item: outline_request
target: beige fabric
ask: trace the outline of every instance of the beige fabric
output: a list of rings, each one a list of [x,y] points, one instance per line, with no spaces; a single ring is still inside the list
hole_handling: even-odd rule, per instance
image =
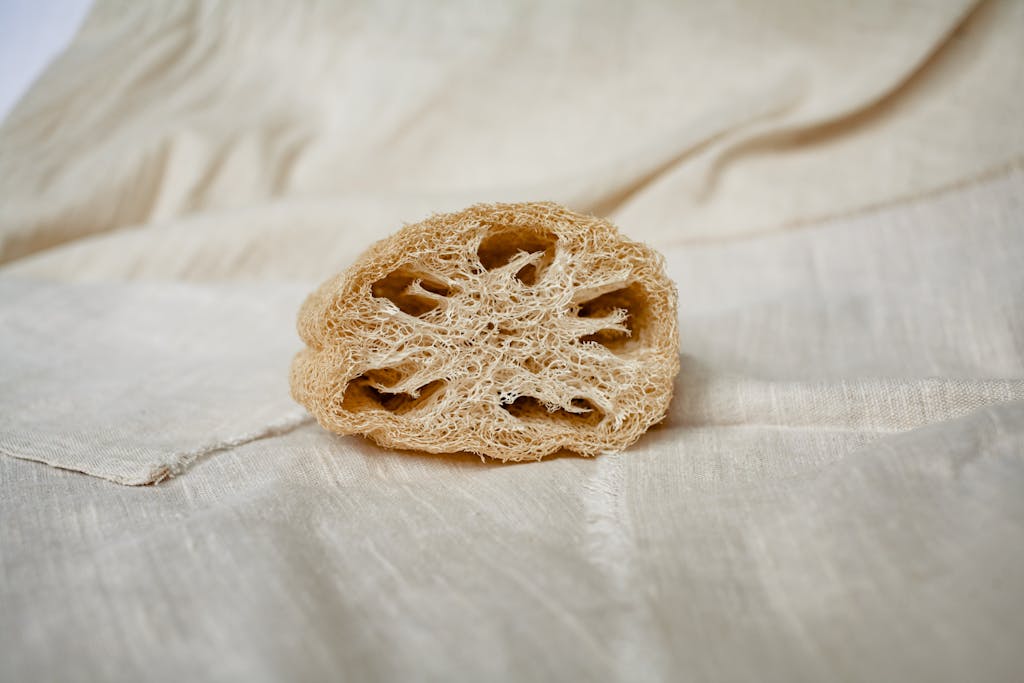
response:
[[[758,0],[735,3],[642,3],[632,10],[614,2],[534,4],[450,3],[438,8],[418,2],[266,4],[258,13],[243,3],[99,3],[74,45],[9,117],[0,133],[0,196],[6,197],[0,259],[11,259],[79,236],[219,209],[240,209],[275,198],[330,198],[345,205],[330,222],[369,228],[362,209],[380,203],[404,206],[371,223],[375,234],[436,209],[458,209],[478,200],[550,200],[606,214],[620,205],[635,237],[650,240],[761,229],[923,191],[1020,158],[1024,145],[1017,119],[1024,64],[1012,56],[1024,39],[1024,6],[1011,0],[970,10],[970,3],[775,3],[770,11]],[[702,187],[719,177],[721,193]]]
[[[254,285],[210,288],[196,285],[65,285],[0,278],[0,320],[9,333],[0,337],[0,452],[133,485],[150,484],[181,472],[199,457],[230,446],[293,427],[310,418],[288,398],[288,359],[298,346],[289,321],[304,296],[304,288]]]
[[[423,680],[810,681],[831,680],[1014,681],[1021,665],[1022,591],[1020,586],[1024,405],[1018,401],[916,431],[882,437],[853,431],[743,425],[695,427],[656,432],[635,452],[589,460],[571,458],[509,466],[380,450],[359,439],[338,439],[312,425],[203,460],[193,471],[155,487],[128,488],[10,458],[0,458],[0,514],[19,523],[0,525],[4,579],[0,670],[5,680]]]
[[[1022,3],[640,3],[636,9],[617,3],[102,3],[79,35],[0,129],[0,422],[0,471],[0,680],[779,680],[1014,680],[1024,667],[1024,504],[1024,188],[1021,85]],[[284,369],[296,348],[293,301],[400,224],[480,200],[551,199],[610,215],[626,233],[658,245],[680,290],[681,369],[668,419],[623,454],[504,466],[468,458],[395,452],[291,421]],[[192,468],[153,487],[128,487],[23,460],[27,457],[124,481],[124,456],[139,452],[133,472],[192,462]],[[137,374],[157,355],[161,390],[148,390]],[[218,390],[179,400],[204,382]],[[60,422],[31,406],[59,407]],[[217,349],[244,342],[237,358]]]

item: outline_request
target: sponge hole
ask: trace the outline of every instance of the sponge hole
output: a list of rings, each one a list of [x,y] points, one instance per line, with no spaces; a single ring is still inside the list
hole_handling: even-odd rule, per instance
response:
[[[536,284],[539,279],[539,272],[537,266],[533,264],[527,264],[515,274],[516,279],[517,279],[525,285],[532,286]]]
[[[574,412],[561,408],[552,411],[541,401],[531,396],[519,396],[512,402],[502,406],[509,414],[518,419],[530,421],[543,421],[566,425],[595,425],[603,419],[605,414],[586,398],[573,398],[571,404],[574,409],[578,409],[582,412]]]
[[[386,299],[390,301],[403,312],[414,317],[419,317],[438,307],[442,298],[450,296],[451,292],[447,285],[433,277],[407,269],[399,269],[372,284],[371,292],[374,297]],[[416,284],[421,291],[416,291]]]
[[[640,285],[634,283],[624,288],[612,291],[580,304],[578,312],[578,317],[595,319],[612,318],[617,310],[625,311],[626,318],[617,324],[629,332],[619,329],[600,329],[594,333],[583,336],[579,339],[584,342],[595,342],[614,351],[624,350],[628,345],[639,342],[647,325],[649,314],[646,294]]]
[[[372,373],[377,373],[381,371],[370,371],[351,381],[345,391],[341,407],[348,412],[359,412],[367,410],[385,410],[399,414],[405,414],[413,411],[422,406],[445,388],[446,384],[445,380],[436,380],[418,388],[415,394],[383,391],[373,385]]]
[[[493,270],[505,266],[520,253],[541,254],[536,262],[525,265],[515,273],[515,277],[526,286],[533,286],[542,279],[543,275],[554,256],[556,239],[549,231],[521,226],[494,226],[480,244],[477,251],[478,259],[485,270]]]

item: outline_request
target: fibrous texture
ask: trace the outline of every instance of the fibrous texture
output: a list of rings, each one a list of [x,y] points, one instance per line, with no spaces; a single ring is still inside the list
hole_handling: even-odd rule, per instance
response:
[[[306,346],[292,364],[291,385],[294,398],[309,409],[325,429],[344,434],[362,434],[384,446],[435,452],[467,451],[504,460],[539,459],[564,448],[585,455],[624,449],[665,415],[679,367],[675,288],[664,272],[661,256],[645,245],[624,238],[610,222],[570,211],[552,203],[477,205],[459,213],[434,216],[373,245],[350,269],[322,285],[303,305],[297,326]]]

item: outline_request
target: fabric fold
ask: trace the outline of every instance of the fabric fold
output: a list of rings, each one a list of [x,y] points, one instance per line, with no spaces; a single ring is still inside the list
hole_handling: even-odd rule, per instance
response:
[[[144,284],[65,285],[0,278],[0,432],[0,452],[132,485],[150,484],[180,473],[200,456],[293,428],[308,419],[304,411],[290,400],[286,370],[297,344],[292,321],[306,286]]]
[[[339,193],[430,198],[435,205],[452,195],[473,201],[555,200],[577,210],[618,213],[643,227],[641,238],[750,231],[750,220],[775,224],[820,213],[822,206],[807,201],[744,212],[742,201],[700,193],[719,160],[743,142],[830,122],[863,110],[903,86],[929,55],[950,52],[947,80],[961,81],[959,101],[985,103],[980,145],[963,146],[945,135],[951,119],[941,95],[923,88],[923,112],[908,129],[873,128],[869,148],[877,151],[907,141],[885,183],[871,183],[871,169],[845,167],[862,182],[822,185],[820,166],[833,158],[830,149],[817,143],[781,188],[778,175],[768,184],[778,196],[826,193],[830,204],[861,206],[940,184],[1006,161],[1008,153],[1024,151],[1012,118],[1003,115],[1019,89],[1020,66],[997,57],[1020,40],[1019,7],[1004,1],[967,22],[962,40],[954,31],[977,3],[953,0],[926,7],[913,4],[836,6],[827,2],[788,2],[766,7],[755,0],[723,4],[644,3],[628,11],[616,2],[570,2],[549,6],[511,3],[500,11],[466,2],[432,8],[409,2],[397,23],[394,3],[271,3],[256,13],[244,6],[192,0],[165,7],[137,6],[128,11],[101,0],[68,50],[43,76],[0,129],[0,195],[8,202],[0,223],[0,263],[88,235],[279,199],[332,197]],[[936,145],[971,163],[960,176],[947,164],[929,167]],[[668,219],[679,210],[721,213],[683,226]],[[80,84],[103,82],[102,97]],[[837,130],[828,140],[846,140],[849,131]]]

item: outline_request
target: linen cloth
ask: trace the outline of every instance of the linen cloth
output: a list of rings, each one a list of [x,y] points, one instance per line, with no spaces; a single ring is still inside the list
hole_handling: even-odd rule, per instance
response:
[[[0,128],[0,244],[3,326],[3,450],[133,484],[162,477],[166,463],[192,467],[152,487],[130,487],[0,456],[0,678],[83,680],[565,680],[1012,680],[1024,666],[1024,499],[1024,207],[1022,3],[713,3],[460,5],[175,3],[146,5],[100,2],[73,43]],[[683,366],[668,419],[624,454],[511,465],[389,451],[300,422],[283,389],[294,309],[302,292],[346,265],[371,241],[430,212],[495,199],[552,199],[611,216],[627,233],[660,247],[680,291]],[[170,385],[138,392],[111,415],[78,399],[60,414],[77,422],[76,449],[52,441],[68,424],[26,411],[24,399],[59,401],[60,369],[105,352],[116,360],[107,396],[139,386],[138,369],[154,357]],[[46,325],[89,332],[67,349],[45,337]],[[182,407],[178,400],[205,382],[216,388]],[[161,415],[203,418],[162,431]]]
[[[308,417],[288,396],[288,364],[296,346],[290,321],[303,296],[295,287],[240,286],[211,289],[193,285],[64,285],[0,279],[0,324],[9,331],[0,340],[0,453],[31,459],[128,484],[150,484],[179,473],[195,459],[222,448],[296,426]]]

